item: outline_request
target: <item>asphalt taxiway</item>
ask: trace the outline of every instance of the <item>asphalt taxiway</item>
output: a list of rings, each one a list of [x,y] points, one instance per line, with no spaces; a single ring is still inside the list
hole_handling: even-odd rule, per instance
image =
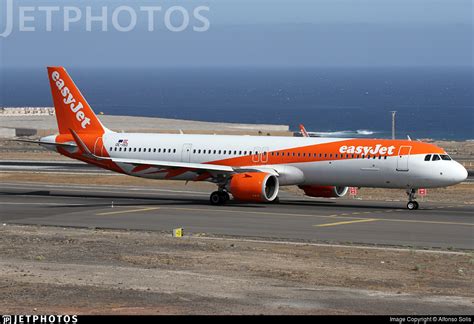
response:
[[[283,192],[280,204],[243,204],[231,202],[227,205],[216,207],[208,204],[209,192],[137,187],[61,185],[52,184],[12,182],[0,184],[0,223],[96,228],[106,228],[171,232],[175,228],[182,227],[186,233],[201,233],[256,238],[352,244],[369,244],[423,248],[464,249],[474,249],[474,206],[466,204],[423,203],[418,211],[405,210],[405,202],[399,202],[317,199],[304,198]]]

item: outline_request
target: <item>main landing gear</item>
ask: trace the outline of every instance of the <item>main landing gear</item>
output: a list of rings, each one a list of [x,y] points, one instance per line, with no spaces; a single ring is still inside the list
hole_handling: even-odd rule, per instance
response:
[[[225,191],[214,191],[210,196],[210,203],[213,205],[220,205],[224,204],[228,201],[230,200],[230,195]]]
[[[409,201],[407,204],[407,208],[410,210],[415,210],[419,208],[419,204],[418,203],[415,199],[416,199],[416,189],[409,189],[408,191],[407,189],[407,194],[409,197]]]

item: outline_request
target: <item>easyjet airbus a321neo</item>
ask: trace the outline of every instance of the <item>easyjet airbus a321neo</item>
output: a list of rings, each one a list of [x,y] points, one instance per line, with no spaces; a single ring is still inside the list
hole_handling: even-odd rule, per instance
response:
[[[129,175],[144,178],[195,181],[208,181],[216,184],[218,189],[210,195],[210,202],[216,205],[226,203],[232,194],[234,199],[245,202],[272,202],[278,200],[279,187],[295,185],[304,190],[305,194],[312,197],[340,197],[345,195],[350,187],[405,188],[409,196],[408,209],[418,209],[418,204],[415,200],[416,189],[451,186],[467,179],[467,172],[464,167],[450,158],[443,149],[431,144],[415,141],[401,140],[329,138],[293,137],[197,135],[116,133],[106,128],[99,120],[64,68],[60,67],[48,67],[48,73],[60,134],[41,138],[38,143],[68,157],[86,162],[102,168]]]

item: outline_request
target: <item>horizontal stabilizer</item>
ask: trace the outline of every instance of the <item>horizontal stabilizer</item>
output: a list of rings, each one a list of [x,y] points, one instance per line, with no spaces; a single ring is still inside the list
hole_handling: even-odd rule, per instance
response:
[[[27,140],[15,139],[13,140],[8,140],[11,141],[20,142],[36,144],[43,145],[48,145],[62,147],[77,147],[77,145],[73,143],[60,143],[50,142],[31,140]]]

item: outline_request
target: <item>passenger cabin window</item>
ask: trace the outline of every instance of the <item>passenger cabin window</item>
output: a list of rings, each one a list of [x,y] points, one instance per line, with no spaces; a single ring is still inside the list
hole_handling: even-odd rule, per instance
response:
[[[441,159],[447,161],[453,160],[448,156],[450,155],[441,155]]]
[[[425,156],[424,161],[430,161],[431,159],[431,154],[429,154]]]
[[[437,161],[441,159],[439,155],[435,154],[437,155],[433,155],[432,161]]]

